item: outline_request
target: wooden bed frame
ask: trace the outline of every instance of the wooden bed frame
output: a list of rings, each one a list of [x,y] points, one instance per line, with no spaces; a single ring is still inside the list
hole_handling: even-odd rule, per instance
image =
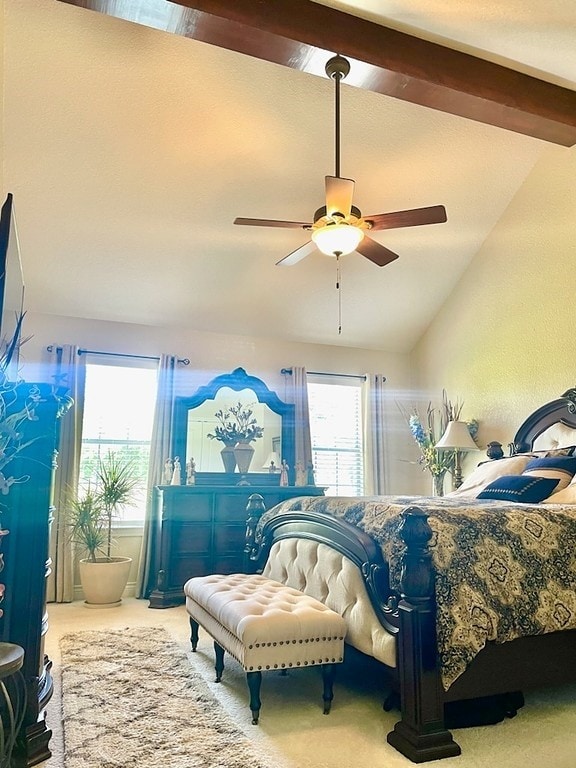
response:
[[[537,687],[565,684],[576,681],[576,630],[520,638],[503,644],[489,643],[477,656],[467,669],[446,692],[442,689],[437,650],[433,560],[428,546],[432,533],[425,512],[415,506],[404,509],[401,535],[405,548],[403,556],[400,594],[395,594],[389,587],[388,570],[379,545],[359,529],[331,515],[315,512],[289,511],[273,517],[257,533],[257,524],[264,510],[263,501],[255,494],[248,506],[246,554],[257,568],[262,567],[273,544],[283,539],[298,537],[326,544],[348,557],[361,571],[375,612],[383,626],[396,637],[397,667],[392,671],[392,684],[400,694],[401,717],[387,737],[388,742],[413,762],[422,762],[458,755],[461,751],[446,724],[445,705],[449,702],[521,691]],[[544,405],[529,416],[517,431],[512,446],[516,452],[528,452],[537,436],[558,421],[576,430],[576,389],[570,389],[559,398]]]

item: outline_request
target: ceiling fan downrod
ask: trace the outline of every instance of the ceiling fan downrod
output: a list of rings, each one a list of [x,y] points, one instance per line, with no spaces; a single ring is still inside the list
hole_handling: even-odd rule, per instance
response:
[[[328,77],[334,80],[335,84],[335,176],[340,178],[340,83],[348,74],[350,70],[350,64],[347,59],[339,55],[337,55],[328,60],[325,66],[325,70]]]

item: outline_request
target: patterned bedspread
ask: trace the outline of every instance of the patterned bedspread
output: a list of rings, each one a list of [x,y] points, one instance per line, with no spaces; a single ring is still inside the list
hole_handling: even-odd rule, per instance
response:
[[[299,497],[282,503],[263,515],[261,524],[273,514],[291,509],[312,510],[331,514],[356,525],[380,543],[391,572],[391,588],[399,590],[400,557],[404,546],[398,534],[401,512],[408,506],[418,506],[429,514],[429,522],[434,534],[430,544],[435,570],[438,644],[444,689],[448,689],[488,641],[504,642],[519,637],[576,628],[576,506],[552,505],[527,505],[510,502],[434,497],[381,496],[357,498],[329,497]]]

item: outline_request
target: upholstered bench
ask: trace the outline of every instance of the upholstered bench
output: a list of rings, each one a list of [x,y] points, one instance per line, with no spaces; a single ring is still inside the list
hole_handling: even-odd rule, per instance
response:
[[[286,669],[318,665],[322,665],[324,714],[329,714],[333,693],[334,665],[343,661],[346,626],[344,619],[319,601],[292,588],[257,574],[233,574],[195,577],[187,581],[184,587],[187,611],[190,617],[192,651],[197,649],[199,624],[214,638],[216,682],[220,682],[224,666],[223,658],[225,650],[236,659],[246,672],[253,724],[259,723],[261,671],[279,670],[285,673]]]

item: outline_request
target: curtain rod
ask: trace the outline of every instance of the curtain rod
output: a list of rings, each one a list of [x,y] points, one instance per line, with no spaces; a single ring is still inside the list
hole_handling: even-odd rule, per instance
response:
[[[365,381],[367,376],[363,375],[345,374],[338,373],[324,372],[312,371],[308,371],[305,373],[313,375],[330,377],[345,378],[350,378],[359,379]],[[280,373],[284,375],[292,375],[292,368],[282,368]]]
[[[135,359],[143,359],[160,361],[160,356],[151,356],[134,354],[100,351],[85,349],[78,349],[78,355],[90,354],[104,356],[114,356]],[[184,365],[189,365],[190,361],[188,358],[178,358],[177,362]],[[49,345],[46,349],[50,352],[55,351],[61,351],[62,347],[54,347],[53,345]]]

